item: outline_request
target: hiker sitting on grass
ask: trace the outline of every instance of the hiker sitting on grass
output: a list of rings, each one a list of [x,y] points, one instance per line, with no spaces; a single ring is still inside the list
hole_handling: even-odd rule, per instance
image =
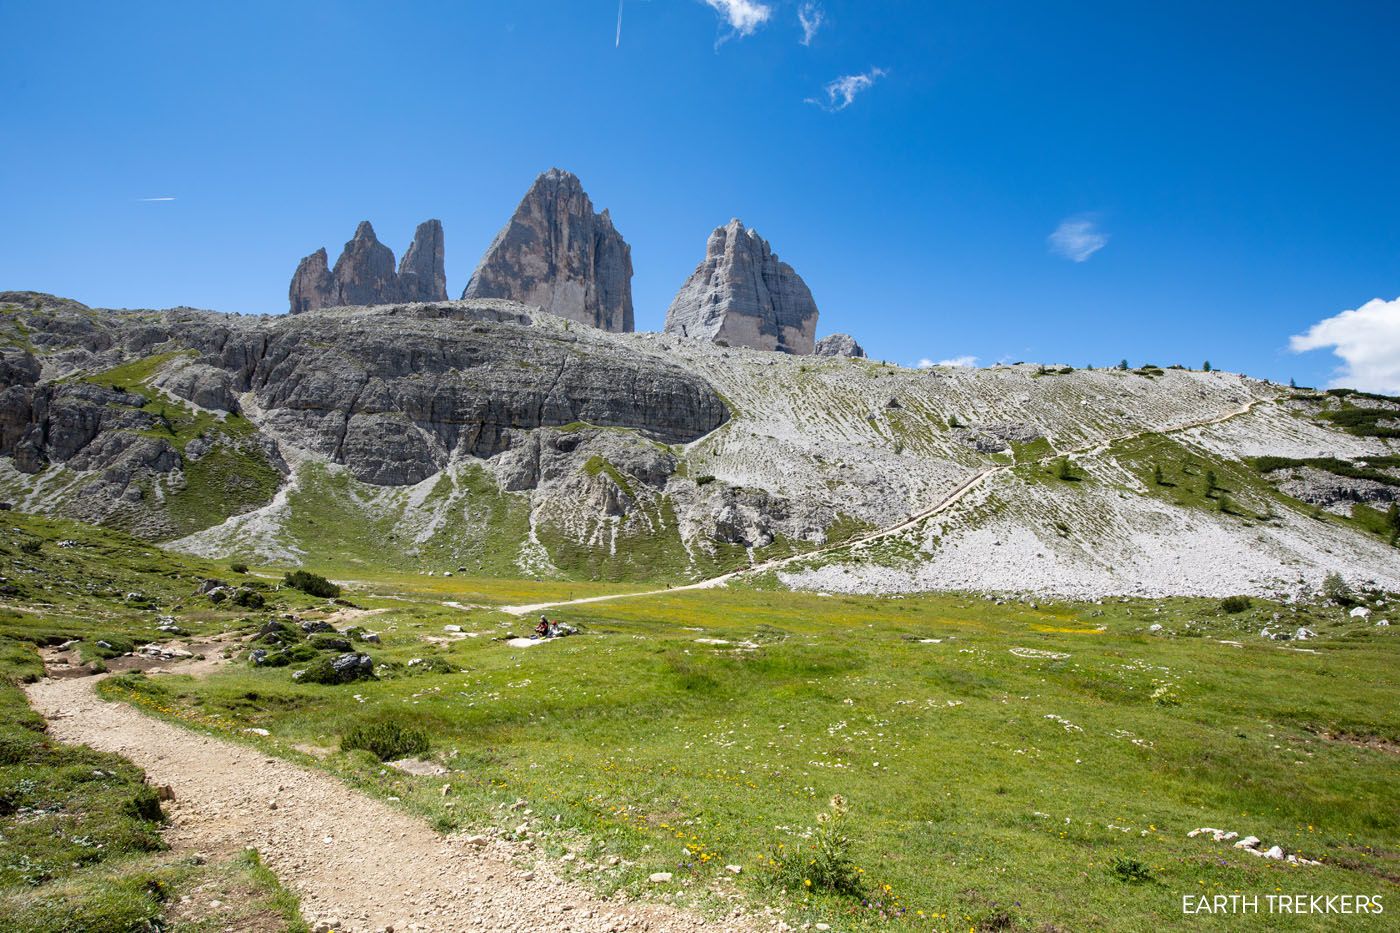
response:
[[[548,638],[552,636],[552,626],[546,616],[542,615],[534,630],[534,637],[541,638]]]

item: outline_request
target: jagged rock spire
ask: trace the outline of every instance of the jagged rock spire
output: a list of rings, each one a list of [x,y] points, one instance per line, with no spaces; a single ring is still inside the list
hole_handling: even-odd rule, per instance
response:
[[[444,236],[441,222],[436,219],[431,219],[418,225],[412,242],[403,256],[399,266],[398,275],[402,300],[413,302],[447,301],[445,269]]]
[[[486,252],[466,288],[462,298],[505,298],[532,304],[569,319],[611,331],[634,331],[631,285],[632,269],[629,246],[614,226],[607,210],[598,215],[576,175],[556,168],[540,174]]]
[[[386,304],[408,301],[443,301],[447,299],[442,224],[436,219],[420,223],[396,273],[393,251],[379,242],[370,221],[362,221],[338,258],[333,270],[328,268],[328,257],[324,248],[304,258],[298,266],[289,288],[290,312],[294,314],[325,307]]]

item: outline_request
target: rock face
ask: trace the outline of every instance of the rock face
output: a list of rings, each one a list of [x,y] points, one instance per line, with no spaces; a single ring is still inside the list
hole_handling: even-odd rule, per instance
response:
[[[814,355],[832,357],[866,358],[866,353],[853,337],[847,334],[837,333],[825,337],[816,342]]]
[[[435,302],[447,300],[445,269],[444,235],[441,222],[435,218],[418,225],[411,245],[403,256],[399,267],[398,276],[402,300],[410,302]]]
[[[214,412],[237,412],[240,394],[250,393],[261,433],[275,446],[303,450],[348,468],[356,478],[380,485],[414,484],[435,473],[456,457],[488,458],[509,449],[535,428],[579,423],[630,428],[665,444],[690,442],[724,423],[729,411],[705,379],[660,358],[618,352],[604,335],[564,331],[556,322],[536,323],[529,308],[509,301],[479,300],[254,319],[185,310],[149,314],[83,311],[81,329],[68,324],[70,312],[29,314],[24,321],[65,327],[62,333],[31,332],[34,342],[50,341],[50,357],[70,354],[83,372],[97,372],[170,346],[189,348],[190,354],[172,359],[151,376],[148,387]],[[153,472],[173,470],[182,459],[160,435],[160,420],[145,408],[147,396],[85,381],[38,382],[39,362],[32,354],[6,351],[3,371],[11,385],[0,389],[0,451],[22,472],[35,473],[51,462],[93,471],[134,459]]]
[[[467,286],[462,298],[503,298],[531,304],[568,319],[610,331],[627,332],[635,330],[631,288],[632,267],[629,247],[612,223],[609,212],[596,213],[577,176],[556,168],[538,176],[509,221],[491,244]]]
[[[346,245],[336,263],[331,275],[332,305],[343,306],[387,304],[400,300],[400,290],[392,251],[379,242],[369,221],[361,221],[354,236]]]
[[[767,242],[736,218],[727,225],[714,230],[707,243],[706,256],[677,294],[667,313],[665,332],[700,338],[727,345],[800,354],[813,354],[818,310],[809,288],[790,265],[780,261]]]
[[[354,236],[345,246],[333,269],[328,268],[328,256],[324,247],[300,261],[289,288],[289,309],[292,314],[328,307],[443,301],[447,299],[444,266],[444,240],[441,222],[433,219],[417,226],[414,238],[396,272],[393,252],[378,241],[369,221],[361,222]]]
[[[328,306],[332,299],[331,275],[328,263],[328,254],[323,247],[312,254],[302,259],[295,272],[289,288],[290,313],[295,314]]]

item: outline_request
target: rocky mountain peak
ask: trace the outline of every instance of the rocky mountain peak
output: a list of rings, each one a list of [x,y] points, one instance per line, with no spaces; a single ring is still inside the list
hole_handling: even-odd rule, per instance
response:
[[[328,255],[324,247],[300,260],[289,287],[290,313],[296,314],[328,306],[331,302],[332,291]]]
[[[611,331],[633,331],[634,321],[631,288],[632,267],[629,247],[615,227],[607,210],[597,214],[577,175],[554,167],[536,178],[509,221],[488,248],[463,294],[463,298],[503,298],[524,302],[569,319]]]
[[[328,255],[324,247],[300,261],[289,288],[289,311],[294,314],[326,307],[388,304],[402,302],[445,301],[447,296],[444,263],[443,232],[441,222],[435,219],[418,225],[414,238],[396,272],[393,252],[379,241],[368,219],[359,223],[351,240],[347,242],[333,269],[328,268]]]
[[[813,354],[818,309],[807,285],[790,265],[781,261],[768,242],[737,218],[713,231],[707,241],[705,258],[682,286],[667,313],[665,331],[737,346],[799,354]]]
[[[444,236],[441,222],[436,219],[431,219],[418,225],[412,242],[401,260],[398,273],[402,300],[412,302],[447,301],[445,270]]]

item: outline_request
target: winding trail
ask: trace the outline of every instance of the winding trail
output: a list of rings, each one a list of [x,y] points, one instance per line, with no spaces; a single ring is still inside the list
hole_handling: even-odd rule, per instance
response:
[[[300,896],[304,917],[346,933],[377,931],[577,931],[581,933],[612,931],[741,931],[753,928],[742,918],[718,923],[656,903],[606,901],[555,874],[543,860],[529,873],[516,866],[516,858],[530,864],[541,856],[522,844],[495,838],[439,835],[418,818],[342,784],[332,775],[271,757],[247,746],[204,736],[145,715],[129,704],[102,701],[93,689],[101,677],[46,679],[26,688],[33,706],[48,719],[53,737],[125,756],[144,769],[153,784],[170,786],[176,798],[163,806],[171,820],[164,837],[176,851],[216,854],[254,847],[282,883]],[[658,894],[674,887],[657,885]]]
[[[622,593],[543,603],[499,607],[500,611],[517,616],[563,607],[721,587],[734,579],[763,573],[815,557],[859,547],[900,533],[950,509],[989,479],[1023,464],[998,464],[977,471],[932,505],[892,525],[830,545],[813,550],[760,562],[693,583],[646,591]],[[1220,415],[1161,430],[1143,430],[1106,441],[1058,451],[1031,462],[1040,463],[1062,457],[1097,456],[1113,447],[1151,434],[1169,435],[1222,423],[1247,414],[1268,399],[1254,398],[1239,408]]]

